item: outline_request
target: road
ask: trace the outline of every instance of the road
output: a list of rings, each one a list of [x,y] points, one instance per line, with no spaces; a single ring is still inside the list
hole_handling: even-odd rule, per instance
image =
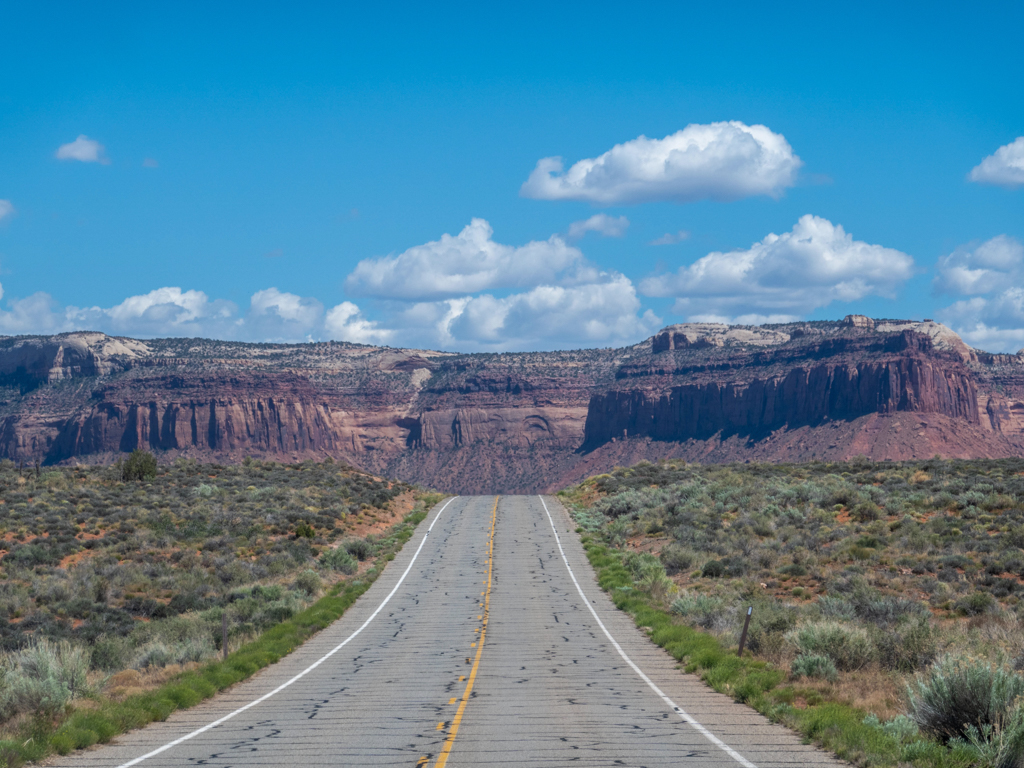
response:
[[[771,766],[846,765],[799,740],[794,734],[677,670],[674,660],[654,645],[601,593],[566,511],[550,496],[457,497],[435,507],[388,569],[344,617],[282,661],[207,702],[102,747],[55,759],[49,764],[71,768],[195,766],[426,766],[444,768],[491,766]]]

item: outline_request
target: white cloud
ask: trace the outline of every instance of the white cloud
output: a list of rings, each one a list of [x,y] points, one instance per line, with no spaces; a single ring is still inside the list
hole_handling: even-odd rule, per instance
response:
[[[1000,235],[982,243],[962,246],[938,260],[934,286],[936,293],[956,294],[968,297],[937,311],[938,318],[957,332],[971,345],[992,351],[1015,351],[1024,345],[1024,288],[1020,287],[1024,279],[1024,243],[1006,235]]]
[[[270,341],[285,341],[308,338],[319,329],[324,317],[324,307],[318,300],[280,291],[273,287],[253,293],[250,302],[250,309],[244,320],[244,336],[253,340]]]
[[[546,241],[533,241],[519,247],[500,244],[492,240],[493,230],[486,220],[475,218],[457,236],[444,234],[440,240],[413,247],[398,255],[361,260],[345,282],[347,290],[356,295],[405,300],[446,299],[494,289],[523,287],[556,281],[561,273],[573,267],[584,267],[583,255],[577,248],[567,245],[560,236],[554,235]],[[567,275],[562,279],[582,279],[577,275]]]
[[[945,324],[951,327],[967,342],[975,347],[997,352],[1014,352],[1024,346],[1024,288],[1011,287],[992,297],[977,297],[959,301],[938,311],[937,317]]]
[[[254,292],[244,312],[228,300],[210,298],[204,291],[165,287],[127,298],[112,307],[55,307],[48,297],[50,313],[44,317],[38,306],[30,313],[28,305],[0,316],[0,325],[20,332],[89,329],[133,337],[191,336],[246,341],[292,342],[331,338],[351,342],[465,350],[531,349],[621,344],[638,341],[658,329],[661,319],[642,307],[633,284],[625,275],[600,271],[559,235],[517,246],[495,243],[489,223],[475,218],[461,231],[396,255],[361,261],[347,280],[349,287],[378,299],[373,306],[379,317],[369,317],[359,305],[346,300],[328,309],[318,300],[270,287]],[[577,223],[576,232],[621,233],[629,220],[601,215]]]
[[[976,182],[990,184],[1012,188],[1024,185],[1024,135],[1014,141],[997,149],[995,153],[983,159],[968,175],[969,180]]]
[[[384,318],[379,325],[361,325],[366,322],[352,304],[346,319],[346,338],[401,339],[401,345],[464,350],[530,349],[634,342],[655,330],[660,319],[642,309],[633,284],[622,274],[602,272],[559,235],[517,247],[495,243],[491,226],[484,219],[475,219],[456,236],[445,235],[439,240],[411,248],[401,254],[361,261],[345,283],[350,292],[381,298]],[[628,218],[599,214],[572,224],[566,237],[579,238],[592,230],[606,236],[622,236],[629,224]],[[505,296],[501,289],[521,289]]]
[[[159,163],[156,159],[147,157],[142,161],[142,166],[146,168],[152,168],[154,169],[159,167]]]
[[[0,310],[0,334],[8,335],[57,333],[68,329],[66,317],[49,295],[41,291],[22,299],[16,299],[9,302],[8,310]],[[0,297],[4,294],[0,287]]]
[[[2,221],[6,218],[13,215],[14,211],[14,205],[8,200],[0,199],[0,221]]]
[[[346,301],[325,312],[319,300],[281,291],[273,287],[252,294],[248,313],[241,317],[235,304],[225,300],[211,300],[203,291],[164,287],[145,294],[130,297],[112,307],[61,307],[48,294],[39,293],[9,302],[8,310],[0,310],[0,334],[47,334],[78,330],[95,330],[117,335],[144,337],[202,337],[255,342],[297,342],[328,338],[366,344],[387,343],[396,333],[366,319],[355,304]],[[0,299],[4,291],[0,285]]]
[[[914,273],[913,259],[900,251],[855,240],[840,226],[820,217],[804,215],[791,231],[780,235],[770,234],[749,249],[725,253],[713,252],[675,273],[647,278],[640,283],[640,291],[648,296],[675,297],[674,312],[692,317],[782,316],[791,317],[837,301],[851,301],[870,295],[892,296],[898,287]]]
[[[325,324],[325,329],[329,337],[336,340],[367,344],[385,344],[394,337],[395,331],[379,327],[377,323],[366,319],[356,304],[346,301],[332,308],[327,314]]]
[[[345,301],[325,311],[320,301],[270,288],[253,293],[247,314],[241,315],[233,302],[210,299],[203,291],[166,287],[128,298],[112,307],[61,307],[45,292],[9,302],[7,310],[0,310],[0,334],[47,334],[78,330],[94,330],[116,335],[140,337],[200,337],[259,342],[294,342],[329,339],[365,344],[472,350],[560,348],[633,343],[656,331],[662,321],[650,311],[643,311],[632,283],[624,275],[599,273],[594,282],[576,285],[540,285],[523,292],[500,297],[487,294],[436,301],[408,303],[393,302],[387,305],[384,322],[368,319],[356,304]]]
[[[416,345],[465,350],[505,350],[587,346],[632,343],[656,331],[662,321],[649,310],[643,313],[633,285],[624,275],[603,273],[596,282],[570,286],[541,285],[525,292],[499,297],[488,294],[412,305],[392,319],[404,338],[415,339]]]
[[[573,240],[581,238],[588,232],[596,232],[605,237],[623,237],[630,223],[626,216],[613,217],[603,213],[599,213],[585,220],[577,221],[569,225],[568,237]]]
[[[649,245],[667,245],[676,244],[690,238],[690,232],[686,230],[680,230],[675,233],[666,233],[660,237],[650,241]]]
[[[748,126],[738,120],[704,125],[693,124],[663,139],[650,139],[644,136],[618,145],[598,157],[578,161],[563,173],[562,158],[550,157],[541,159],[521,189],[521,196],[549,200],[582,200],[598,205],[629,204],[664,200],[685,203],[703,199],[730,200],[756,195],[779,196],[784,189],[795,184],[796,174],[802,163],[784,137],[761,125]]]
[[[105,155],[104,147],[98,142],[83,135],[79,135],[74,141],[60,146],[55,153],[56,158],[62,160],[74,160],[82,162],[98,162],[102,164],[109,164],[109,160]]]
[[[227,319],[236,313],[236,306],[223,300],[211,302],[203,291],[191,290],[183,291],[178,287],[164,287],[145,294],[129,297],[120,304],[105,311],[115,323],[125,324],[138,321],[158,323],[165,327],[189,324],[201,319],[214,318]]]
[[[250,317],[256,314],[260,316],[274,314],[286,321],[299,323],[305,326],[313,326],[323,314],[323,305],[315,299],[301,297],[295,294],[283,292],[274,287],[258,291],[251,297],[250,308]]]
[[[163,287],[144,294],[129,297],[119,304],[109,308],[95,306],[86,308],[68,307],[66,311],[69,322],[77,328],[86,328],[120,334],[152,337],[167,336],[209,336],[219,338],[237,338],[237,307],[231,302],[224,300],[210,300],[204,292],[195,290],[182,291],[180,287]]]
[[[1013,282],[1019,282],[1024,272],[1024,245],[1010,236],[1000,235],[983,243],[961,246],[950,254],[939,259],[934,284],[936,292],[966,295],[976,295],[990,293]]]

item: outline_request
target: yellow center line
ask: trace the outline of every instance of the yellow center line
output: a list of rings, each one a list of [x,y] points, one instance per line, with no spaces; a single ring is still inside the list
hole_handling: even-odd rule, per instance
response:
[[[492,517],[488,543],[488,548],[486,589],[484,593],[483,614],[483,627],[480,631],[479,642],[471,644],[477,647],[475,659],[460,703],[452,722],[444,745],[435,764],[435,768],[443,768],[446,764],[456,738],[460,724],[470,697],[479,666],[484,644],[487,620],[489,613],[489,603],[492,580],[494,535],[499,497],[496,498],[492,512]]]

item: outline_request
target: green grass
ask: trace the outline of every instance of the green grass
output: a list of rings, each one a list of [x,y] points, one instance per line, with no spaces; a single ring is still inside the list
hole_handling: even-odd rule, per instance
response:
[[[0,768],[12,768],[40,760],[54,753],[63,754],[99,743],[106,743],[117,735],[167,718],[175,711],[193,706],[221,691],[252,676],[256,672],[278,661],[342,616],[371,585],[381,573],[385,565],[412,536],[416,526],[428,515],[425,510],[410,514],[381,544],[384,550],[374,567],[353,582],[335,584],[326,595],[305,609],[263,633],[259,638],[230,654],[226,660],[208,663],[197,669],[180,674],[155,690],[134,695],[118,702],[100,696],[84,705],[73,708],[56,723],[37,718],[27,723],[14,739],[0,740]]]
[[[712,688],[754,708],[774,721],[787,725],[810,741],[857,765],[883,768],[910,765],[920,768],[966,768],[973,763],[967,754],[947,749],[936,743],[919,741],[904,745],[881,729],[864,723],[866,712],[839,702],[825,700],[815,691],[799,692],[785,685],[787,674],[766,662],[747,657],[741,658],[711,635],[683,624],[644,593],[632,588],[632,578],[622,563],[622,554],[584,534],[582,540],[589,560],[597,574],[599,585],[610,594],[616,606],[632,616],[638,627],[646,630],[652,641],[666,650],[689,672],[697,674]],[[798,692],[807,703],[806,707],[794,706]]]

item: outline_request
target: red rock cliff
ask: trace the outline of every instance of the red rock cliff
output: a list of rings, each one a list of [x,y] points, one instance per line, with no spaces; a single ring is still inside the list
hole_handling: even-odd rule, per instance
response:
[[[861,318],[841,323],[803,323],[755,328],[699,324],[673,326],[647,342],[625,349],[486,355],[456,355],[345,344],[251,345],[190,339],[141,341],[86,334],[0,339],[0,458],[29,462],[108,461],[139,446],[155,451],[163,462],[180,455],[234,462],[253,454],[288,461],[331,456],[375,472],[458,492],[533,491],[553,488],[621,463],[672,455],[706,461],[842,458],[862,453],[881,459],[934,455],[987,456],[1018,454],[1024,445],[1024,368],[1018,356],[978,354],[941,325]]]

